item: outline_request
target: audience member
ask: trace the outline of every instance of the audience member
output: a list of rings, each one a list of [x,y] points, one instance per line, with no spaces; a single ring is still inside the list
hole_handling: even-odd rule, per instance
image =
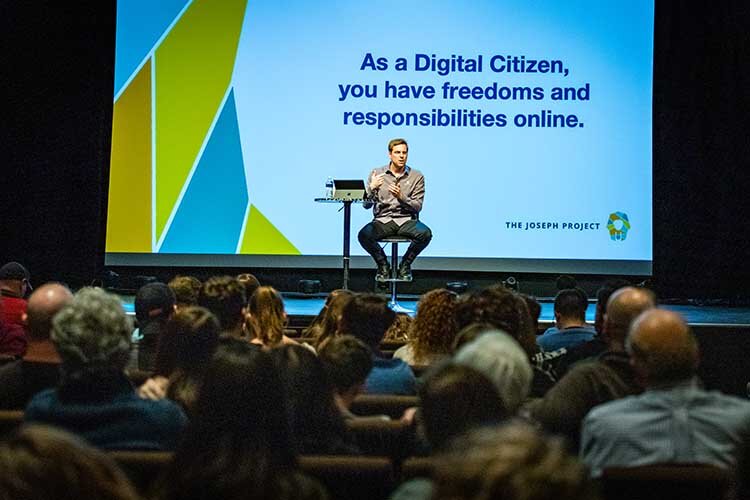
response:
[[[237,274],[237,279],[245,288],[246,298],[248,302],[254,293],[261,285],[258,279],[253,274],[247,273],[243,273],[238,275]]]
[[[598,289],[596,295],[596,303],[594,323],[594,327],[596,334],[591,340],[582,343],[569,349],[561,356],[554,360],[555,371],[558,377],[562,377],[570,368],[574,364],[585,359],[593,358],[604,352],[607,348],[607,344],[602,337],[603,326],[607,307],[607,303],[611,295],[617,290],[630,285],[628,281],[623,279],[616,279],[605,282],[603,286]]]
[[[519,296],[524,300],[528,309],[531,321],[531,326],[530,328],[534,335],[539,335],[539,321],[541,313],[541,305],[536,298],[526,294],[520,293],[519,292]]]
[[[140,500],[139,495],[124,473],[110,457],[73,436],[60,430],[42,426],[31,425],[22,427],[5,441],[0,443],[0,499],[62,500],[94,499],[99,500]]]
[[[138,369],[150,372],[154,369],[157,347],[166,323],[175,311],[175,294],[168,285],[158,282],[153,282],[145,285],[138,290],[135,299],[134,307],[138,328],[134,335],[138,342]]]
[[[710,392],[702,389],[696,377],[699,360],[699,348],[696,340],[684,320],[677,313],[652,308],[640,315],[631,326],[626,345],[636,374],[647,390],[642,394],[628,397],[596,407],[585,418],[582,430],[581,455],[596,477],[605,468],[615,466],[635,466],[659,463],[691,463],[708,464],[724,468],[735,468],[746,445],[750,430],[750,402],[716,392]]]
[[[472,342],[481,336],[481,335],[490,331],[495,331],[496,327],[488,323],[472,323],[460,330],[457,334],[451,346],[451,354],[454,355],[464,346]]]
[[[422,296],[418,304],[416,316],[411,326],[408,343],[394,352],[394,358],[399,358],[411,365],[428,365],[434,362],[439,361],[449,356],[453,342],[458,331],[456,317],[457,294],[446,289],[437,289],[428,292]]]
[[[235,278],[228,276],[218,276],[210,278],[203,283],[198,299],[199,305],[211,311],[218,320],[223,334],[229,336],[237,338],[251,339],[250,333],[244,331],[246,312],[247,299],[244,285]]]
[[[588,298],[583,290],[577,288],[560,290],[555,297],[554,306],[555,327],[549,329],[536,339],[543,351],[554,351],[564,348],[568,349],[592,339],[596,332],[593,327],[586,324],[585,316],[588,305]]]
[[[0,409],[23,409],[31,398],[41,390],[53,387],[58,383],[59,375],[60,358],[50,339],[53,317],[72,300],[72,294],[65,286],[55,283],[50,283],[42,286],[33,292],[29,299],[25,319],[28,331],[28,347],[23,358],[0,367]]]
[[[187,413],[191,415],[203,375],[218,345],[220,330],[218,319],[207,309],[197,306],[179,309],[167,323],[159,343],[156,360],[155,375],[139,388],[139,396],[150,399],[161,399],[166,397],[180,404]]]
[[[26,329],[20,325],[11,323],[7,323],[0,317],[0,364],[7,363],[16,360],[26,352],[28,341]],[[3,299],[0,296],[0,306]]]
[[[569,275],[562,274],[564,275],[559,275],[556,279],[555,283],[557,292],[566,289],[570,289],[578,287],[577,279],[573,276]]]
[[[410,366],[399,359],[390,359],[383,356],[379,346],[387,330],[395,319],[396,314],[388,306],[386,299],[375,294],[360,294],[354,296],[344,307],[339,325],[339,334],[344,335],[349,334],[358,338],[366,344],[373,352],[373,368],[367,379],[365,392],[372,394],[393,394],[412,395],[416,393],[416,380]]]
[[[45,423],[57,426],[82,436],[95,446],[108,449],[169,449],[174,446],[186,420],[183,411],[172,401],[147,401],[139,398],[123,372],[129,356],[132,326],[118,298],[99,289],[85,287],[53,318],[52,340],[62,361],[62,380],[57,388],[44,390],[31,399],[24,416],[25,421]]]
[[[528,357],[516,340],[504,332],[495,330],[483,334],[474,341],[463,347],[456,354],[453,359],[456,364],[473,368],[487,377],[495,386],[508,415],[514,415],[528,395],[531,387],[533,372]]]
[[[505,332],[515,339],[527,354],[531,362],[534,373],[532,385],[531,396],[540,397],[556,382],[556,376],[552,367],[552,356],[541,352],[536,342],[536,334],[532,330],[532,321],[525,301],[515,292],[501,285],[495,285],[486,288],[469,292],[460,298],[457,307],[457,317],[459,328],[463,329],[473,323],[485,323]]]
[[[382,342],[389,342],[400,343],[408,341],[411,328],[414,318],[405,312],[397,312],[394,322],[391,325],[386,331]]]
[[[633,320],[645,310],[655,307],[655,297],[649,290],[627,287],[617,291],[610,296],[602,335],[607,343],[608,349],[595,360],[577,364],[540,399],[532,402],[528,409],[531,417],[543,425],[547,431],[562,434],[569,439],[569,444],[574,448],[578,447],[582,422],[587,413],[595,406],[640,392],[641,388],[636,379],[625,349],[625,341],[629,327]]]
[[[477,500],[492,499],[515,500],[593,500],[597,498],[596,490],[589,479],[585,467],[574,457],[568,454],[560,440],[544,436],[530,426],[515,422],[493,428],[479,428],[453,441],[451,449],[436,459],[434,475],[434,489],[431,497],[424,496],[411,498],[431,498],[435,500]]]
[[[420,404],[419,421],[425,437],[432,451],[440,451],[455,437],[476,427],[498,424],[508,416],[505,407],[496,387],[491,380],[479,371],[468,366],[446,362],[428,374],[419,390]]]
[[[323,307],[311,324],[303,331],[303,336],[309,338],[313,338],[316,350],[329,338],[335,336],[338,330],[341,316],[344,307],[354,294],[350,290],[337,289],[329,293]]]
[[[323,499],[327,497],[321,485],[298,472],[295,447],[287,418],[282,378],[270,355],[246,342],[236,339],[227,339],[219,347],[206,373],[195,408],[195,414],[173,459],[158,481],[153,497],[162,500],[184,500],[213,498],[226,500],[253,499],[281,500],[304,499]]]
[[[270,352],[280,372],[287,400],[291,431],[299,452],[303,454],[316,454],[321,455],[358,453],[357,448],[334,401],[334,389],[328,379],[321,360],[308,349],[298,345],[285,345]]]
[[[364,392],[366,379],[373,367],[372,353],[369,347],[360,340],[350,335],[329,338],[319,349],[318,354],[328,378],[334,389],[334,401],[344,419],[353,419],[357,417],[350,410],[351,406],[358,395]]]
[[[175,276],[168,284],[169,287],[173,292],[175,296],[176,306],[177,310],[186,307],[194,306],[198,305],[198,299],[202,285],[201,281],[192,276]]]
[[[271,286],[260,286],[253,294],[249,301],[248,307],[247,324],[252,335],[251,342],[269,348],[277,347],[283,344],[299,344],[283,334],[287,321],[287,317],[281,295]]]
[[[17,262],[8,262],[0,268],[0,298],[0,319],[3,323],[11,325],[24,326],[23,319],[23,315],[26,311],[26,297],[32,290],[30,283],[30,275],[27,269],[21,264]]]

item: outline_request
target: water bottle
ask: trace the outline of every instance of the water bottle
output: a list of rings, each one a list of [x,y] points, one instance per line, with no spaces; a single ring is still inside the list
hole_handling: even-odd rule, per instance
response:
[[[325,184],[325,199],[329,199],[333,198],[334,184],[333,179],[332,177],[328,177]]]

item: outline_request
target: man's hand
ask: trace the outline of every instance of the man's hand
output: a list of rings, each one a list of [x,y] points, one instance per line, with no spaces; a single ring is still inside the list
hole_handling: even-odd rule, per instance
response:
[[[371,192],[376,190],[377,189],[383,184],[384,180],[385,173],[380,173],[382,174],[374,175],[372,178],[370,184],[370,190]]]
[[[399,184],[394,184],[390,186],[389,185],[389,189],[390,193],[394,195],[397,199],[402,200],[402,195]]]

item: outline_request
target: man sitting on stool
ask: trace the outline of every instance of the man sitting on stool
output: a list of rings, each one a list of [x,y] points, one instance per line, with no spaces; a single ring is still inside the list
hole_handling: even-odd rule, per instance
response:
[[[406,237],[412,240],[399,265],[398,279],[411,280],[411,264],[417,256],[429,243],[432,237],[431,229],[419,221],[418,215],[422,208],[425,191],[425,182],[422,173],[406,165],[408,154],[408,145],[406,140],[398,138],[390,141],[388,145],[390,161],[388,165],[372,170],[367,180],[367,194],[364,205],[366,209],[373,208],[374,220],[363,227],[360,231],[358,237],[360,244],[376,261],[378,268],[376,280],[383,281],[391,277],[391,269],[385,253],[378,243],[380,239],[396,236]]]

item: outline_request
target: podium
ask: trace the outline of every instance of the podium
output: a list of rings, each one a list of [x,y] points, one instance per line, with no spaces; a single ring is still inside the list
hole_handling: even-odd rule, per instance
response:
[[[343,283],[342,288],[348,290],[349,281],[350,259],[351,207],[353,203],[363,203],[364,200],[360,199],[347,199],[325,198],[315,198],[314,201],[320,203],[339,204],[343,204],[344,217],[343,226],[343,261],[342,265],[343,269]]]

